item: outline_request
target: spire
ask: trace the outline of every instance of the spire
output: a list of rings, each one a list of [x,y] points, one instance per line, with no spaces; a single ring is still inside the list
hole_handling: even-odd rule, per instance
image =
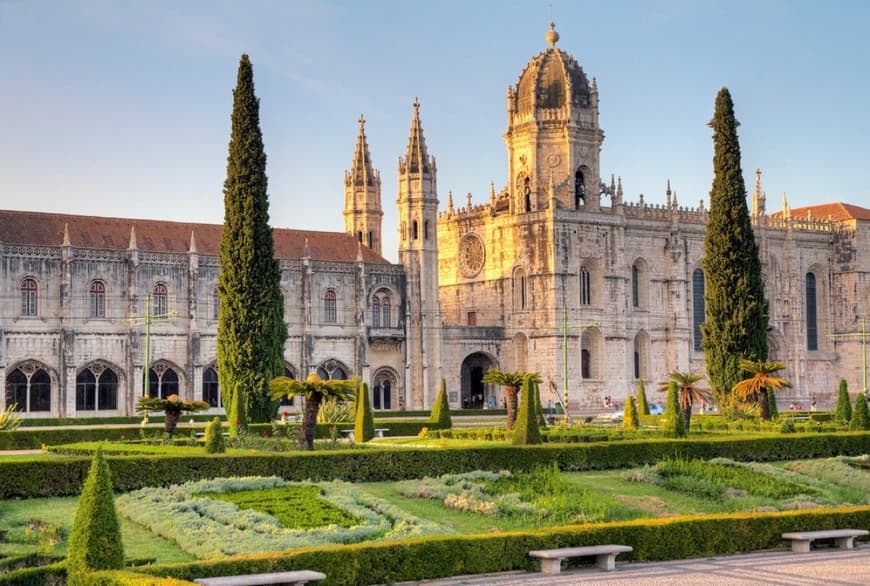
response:
[[[411,124],[408,146],[404,163],[409,173],[428,173],[431,171],[430,164],[430,159],[427,152],[420,119],[420,105],[419,101],[416,97],[414,103],[414,115]]]
[[[756,217],[766,214],[765,206],[765,196],[762,189],[761,178],[761,170],[757,168],[755,172],[756,176],[756,183],[755,190],[752,197],[752,215]]]
[[[365,121],[362,113],[359,118],[359,130],[349,177],[353,185],[373,185],[375,174],[372,165],[369,149],[365,132]]]
[[[494,185],[494,181],[491,181],[490,192],[490,204],[493,205],[496,203],[496,195]]]
[[[130,239],[128,249],[131,250],[137,250],[138,248],[135,230],[135,226],[131,226]]]
[[[447,201],[448,212],[452,214],[454,211],[454,206],[453,199],[452,190],[449,190],[448,193],[448,203]]]
[[[668,178],[667,183],[666,195],[667,201],[667,207],[671,209],[672,203],[672,194],[670,181]]]
[[[784,218],[791,218],[791,211],[787,200],[787,196],[785,192],[783,192],[783,196],[782,207],[783,207],[782,212]]]
[[[64,230],[62,246],[68,247],[71,246],[71,242],[69,233],[68,224],[69,223],[65,223],[64,228]]]

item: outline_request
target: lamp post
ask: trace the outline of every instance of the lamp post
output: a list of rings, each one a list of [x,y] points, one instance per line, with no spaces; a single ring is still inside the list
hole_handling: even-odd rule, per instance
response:
[[[867,363],[867,338],[868,334],[866,324],[866,317],[861,316],[861,332],[841,334],[832,334],[828,336],[833,339],[842,338],[847,338],[860,337],[862,345],[862,361],[863,383],[863,391],[865,398],[868,396]]]
[[[160,314],[151,314],[151,296],[146,294],[146,310],[144,316],[135,316],[124,320],[124,323],[130,326],[141,324],[145,324],[145,340],[144,363],[143,392],[143,396],[150,396],[150,327],[153,320],[158,319],[166,319],[179,316],[177,311],[170,311]]]
[[[567,307],[563,307],[562,323],[558,327],[561,331],[562,339],[563,377],[563,391],[562,396],[563,420],[566,425],[570,420],[568,413],[569,392],[568,387],[568,329],[581,329],[589,327],[596,327],[600,325],[600,322],[593,322],[569,325],[567,318]],[[558,394],[554,384],[551,379],[551,391],[555,394],[558,401]]]

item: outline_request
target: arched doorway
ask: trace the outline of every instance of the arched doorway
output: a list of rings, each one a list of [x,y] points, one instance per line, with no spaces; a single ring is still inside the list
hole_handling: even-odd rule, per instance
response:
[[[462,408],[479,409],[483,408],[486,398],[486,393],[485,384],[482,380],[485,373],[489,368],[494,366],[493,361],[484,353],[477,352],[466,357],[461,366],[461,388]]]

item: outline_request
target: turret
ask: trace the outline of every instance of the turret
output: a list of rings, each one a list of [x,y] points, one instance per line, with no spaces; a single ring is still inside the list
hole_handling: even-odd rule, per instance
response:
[[[351,169],[345,172],[345,206],[343,214],[345,219],[345,230],[356,238],[358,242],[364,244],[379,254],[382,254],[382,221],[383,213],[381,203],[381,181],[379,172],[373,168],[365,133],[365,121],[362,114],[359,119],[359,129]]]

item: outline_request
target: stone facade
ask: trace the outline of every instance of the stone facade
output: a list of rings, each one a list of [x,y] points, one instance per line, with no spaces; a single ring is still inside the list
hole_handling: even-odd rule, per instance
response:
[[[399,264],[382,259],[381,179],[372,166],[362,118],[351,168],[345,175],[345,234],[275,229],[276,256],[280,259],[288,336],[285,354],[288,375],[359,376],[370,384],[375,409],[429,409],[443,376],[453,408],[498,405],[503,391],[480,382],[487,367],[539,372],[545,380],[543,402],[567,401],[570,412],[599,410],[606,395],[621,403],[642,378],[649,389],[674,369],[705,372],[698,327],[704,316],[702,259],[707,210],[681,205],[668,184],[663,205],[624,201],[621,179],[600,180],[600,152],[605,135],[598,122],[598,88],[571,55],[557,48],[558,35],[551,24],[547,48],[529,62],[507,96],[507,178],[503,189],[492,187],[486,203],[455,206],[452,193],[439,212],[436,163],[425,145],[419,103],[415,102],[407,150],[398,167]],[[0,381],[6,389],[2,404],[18,401],[32,417],[130,414],[143,390],[143,373],[151,371],[151,391],[217,402],[216,343],[216,286],[221,226],[0,211]],[[867,386],[863,322],[870,312],[870,209],[839,203],[789,210],[768,214],[759,170],[751,204],[770,306],[770,357],[783,361],[793,388],[781,394],[781,401],[826,400],[843,377],[854,392]],[[145,326],[145,314],[157,315]]]

